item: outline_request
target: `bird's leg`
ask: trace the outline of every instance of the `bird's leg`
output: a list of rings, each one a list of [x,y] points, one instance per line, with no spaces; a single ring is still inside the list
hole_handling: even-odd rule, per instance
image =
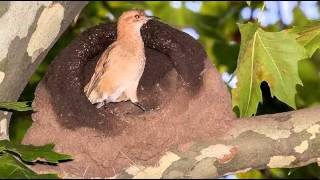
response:
[[[135,82],[131,87],[127,89],[125,93],[126,93],[127,97],[130,99],[131,103],[132,103],[141,109],[141,110],[146,111],[146,107],[145,109],[139,102],[137,96],[137,92],[138,82]]]
[[[140,108],[142,111],[146,112],[147,111],[146,108],[145,108],[138,102],[130,102]]]

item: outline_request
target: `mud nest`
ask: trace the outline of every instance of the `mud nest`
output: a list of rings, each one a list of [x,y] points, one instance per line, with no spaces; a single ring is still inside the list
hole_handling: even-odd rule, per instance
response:
[[[69,46],[60,53],[51,64],[45,76],[36,89],[33,106],[36,111],[32,116],[34,122],[23,142],[27,144],[31,143],[39,145],[49,143],[56,143],[56,150],[70,154],[74,157],[73,161],[62,163],[58,166],[47,166],[37,165],[33,168],[37,171],[45,171],[52,170],[57,171],[65,177],[109,177],[134,163],[144,165],[154,165],[165,152],[182,144],[198,140],[207,140],[218,136],[225,131],[229,120],[234,118],[231,108],[230,98],[227,89],[199,43],[187,34],[158,21],[150,21],[140,30],[145,43],[146,59],[146,66],[138,88],[138,97],[142,105],[153,110],[145,112],[129,102],[111,103],[99,109],[90,103],[83,92],[83,88],[92,75],[99,56],[116,39],[116,24],[102,24],[89,29],[71,42]]]

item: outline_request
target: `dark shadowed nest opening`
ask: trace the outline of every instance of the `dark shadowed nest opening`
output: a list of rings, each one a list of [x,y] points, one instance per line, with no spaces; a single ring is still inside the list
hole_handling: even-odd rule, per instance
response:
[[[208,59],[205,52],[199,43],[187,34],[157,21],[150,21],[142,28],[141,33],[145,43],[146,59],[146,66],[138,88],[138,97],[142,105],[153,110],[144,112],[129,102],[112,103],[98,109],[88,101],[83,92],[83,88],[92,75],[99,56],[116,38],[116,24],[103,24],[92,28],[83,33],[56,57],[50,66],[44,78],[37,87],[35,99],[33,105],[37,112],[33,114],[34,123],[27,134],[24,143],[42,144],[54,142],[57,149],[73,155],[75,160],[48,169],[54,169],[67,176],[82,176],[83,170],[87,169],[84,177],[107,177],[129,166],[133,161],[138,164],[153,164],[170,148],[195,140],[212,138],[224,132],[227,127],[226,122],[234,117],[231,108],[229,94],[214,67]],[[42,170],[49,168],[38,165],[35,169]]]

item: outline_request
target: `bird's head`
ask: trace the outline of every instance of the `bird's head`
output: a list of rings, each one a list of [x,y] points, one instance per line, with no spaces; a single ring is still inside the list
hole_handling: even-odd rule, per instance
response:
[[[118,24],[118,29],[131,29],[140,30],[140,29],[145,23],[154,18],[158,18],[154,16],[148,16],[141,10],[130,10],[125,12],[119,17]]]

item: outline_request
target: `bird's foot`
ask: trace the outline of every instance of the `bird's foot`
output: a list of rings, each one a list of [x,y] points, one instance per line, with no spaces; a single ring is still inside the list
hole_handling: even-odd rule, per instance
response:
[[[131,102],[138,107],[143,111],[145,112],[148,110],[142,105],[140,104],[142,103],[136,102]]]

